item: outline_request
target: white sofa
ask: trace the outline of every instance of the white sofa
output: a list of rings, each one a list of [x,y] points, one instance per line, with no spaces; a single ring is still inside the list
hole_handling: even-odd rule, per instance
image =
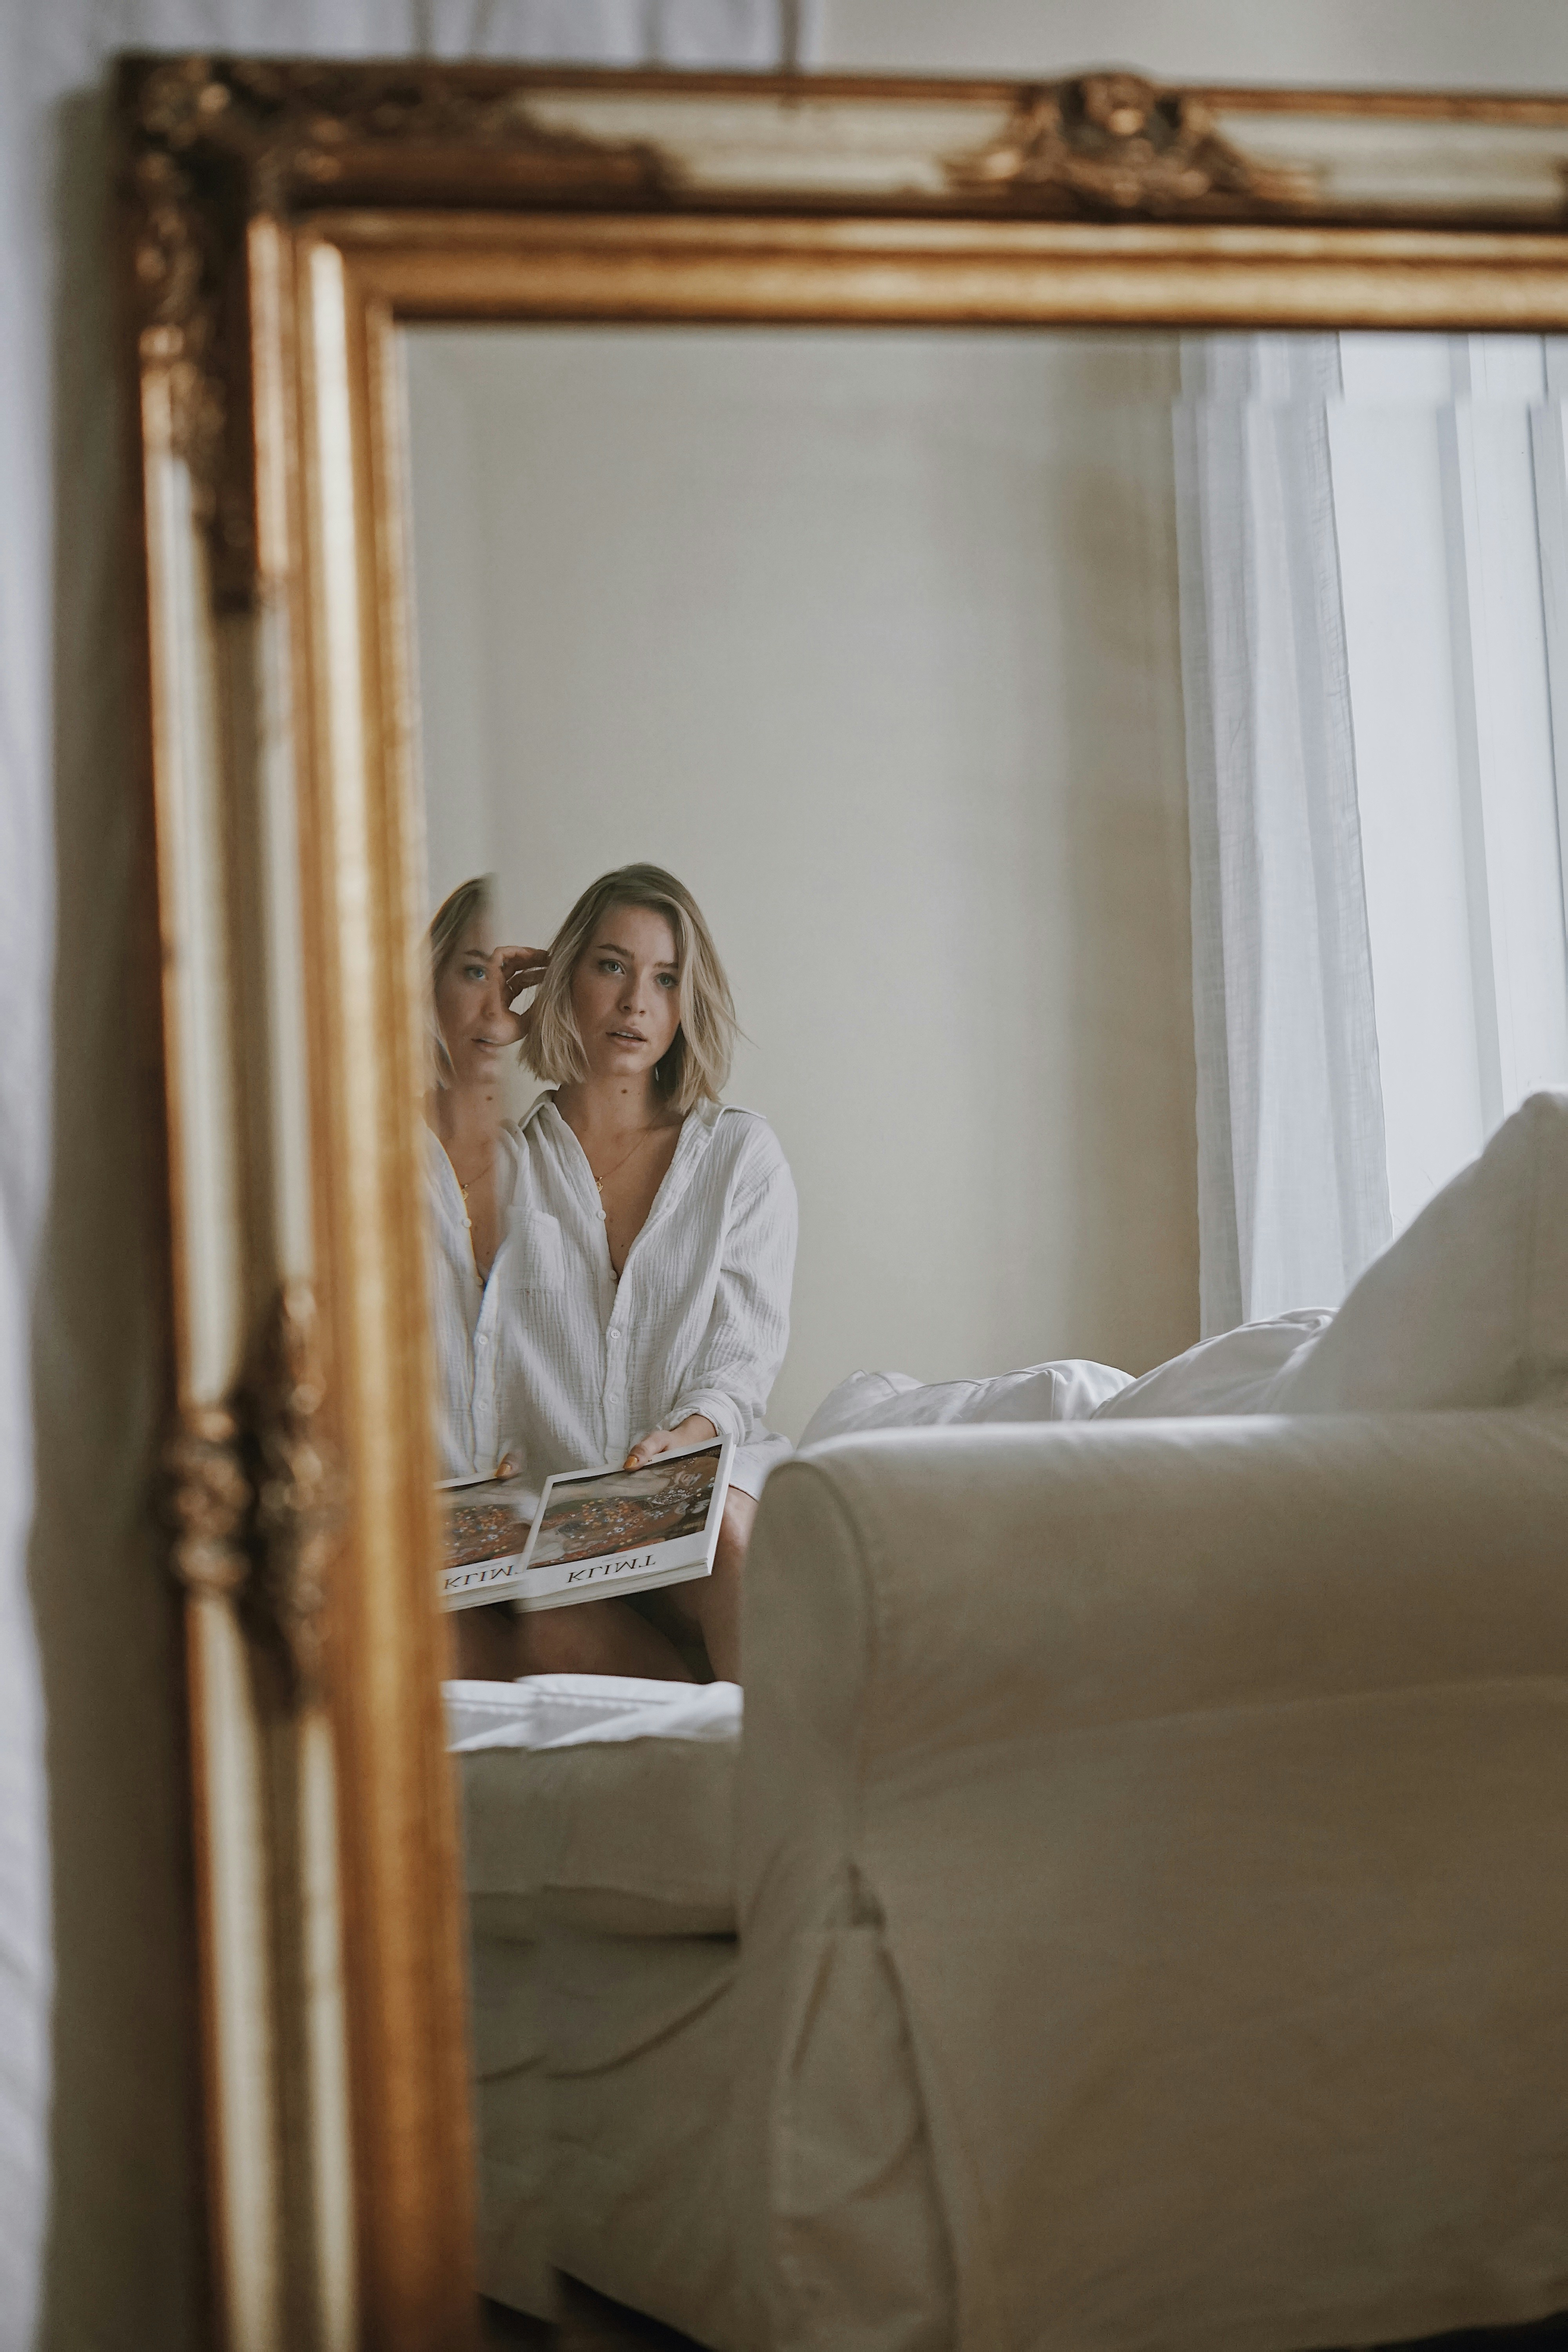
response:
[[[1568,1098],[1539,1097],[1367,1277],[1333,1323],[1299,1341],[1268,1417],[1140,1420],[1130,1390],[1093,1423],[896,1429],[839,1439],[784,1466],[769,1484],[748,1568],[744,1737],[736,1693],[566,1686],[542,1697],[603,1712],[565,1747],[506,1725],[542,1694],[471,1688],[464,1783],[474,1916],[487,2292],[538,2309],[554,2263],[724,2352],[1303,2352],[1533,2318],[1568,2303]],[[1463,1332],[1432,1307],[1433,1280],[1470,1316]]]

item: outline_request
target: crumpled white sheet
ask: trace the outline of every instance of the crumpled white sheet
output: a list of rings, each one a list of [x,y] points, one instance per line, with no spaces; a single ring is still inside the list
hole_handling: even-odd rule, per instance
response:
[[[444,1685],[450,1751],[460,1754],[498,1748],[552,1748],[653,1738],[721,1741],[735,1736],[743,1714],[741,1685],[727,1681],[700,1685],[647,1679],[561,1673],[523,1677],[510,1683],[453,1681]]]
[[[900,1372],[857,1371],[841,1381],[816,1410],[799,1439],[801,1452],[837,1436],[885,1429],[1087,1420],[1131,1384],[1132,1375],[1090,1360],[1057,1360],[992,1376],[927,1384]]]

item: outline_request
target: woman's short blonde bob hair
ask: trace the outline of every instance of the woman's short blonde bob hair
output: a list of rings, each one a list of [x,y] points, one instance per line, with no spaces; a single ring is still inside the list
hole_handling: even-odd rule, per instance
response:
[[[718,1101],[729,1076],[737,1025],[731,992],[706,922],[690,893],[675,877],[654,865],[636,862],[607,873],[590,885],[573,907],[551,946],[547,969],[528,1017],[530,1026],[519,1056],[539,1079],[555,1086],[581,1081],[589,1072],[572,1003],[572,982],[577,964],[609,908],[619,906],[647,908],[668,919],[673,935],[679,978],[679,1024],[675,1038],[652,1074],[657,1095],[682,1115],[704,1100]]]
[[[443,901],[431,922],[426,935],[429,990],[427,1000],[426,1054],[428,1083],[443,1088],[449,1085],[454,1073],[437,1013],[436,995],[444,971],[474,921],[482,920],[489,929],[494,900],[494,876],[482,876],[464,881]]]

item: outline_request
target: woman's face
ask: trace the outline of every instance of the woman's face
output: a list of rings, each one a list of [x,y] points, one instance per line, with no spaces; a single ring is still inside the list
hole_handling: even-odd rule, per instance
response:
[[[675,937],[668,919],[652,908],[621,905],[607,908],[577,963],[572,979],[572,1004],[592,1076],[633,1079],[651,1071],[672,1045],[679,1025],[679,980]]]
[[[488,919],[481,914],[471,920],[442,970],[435,989],[436,1017],[451,1063],[453,1083],[458,1087],[492,1087],[499,1082],[501,1054],[521,1037],[523,1026],[521,1017],[508,1011],[503,996],[501,959],[488,937]]]

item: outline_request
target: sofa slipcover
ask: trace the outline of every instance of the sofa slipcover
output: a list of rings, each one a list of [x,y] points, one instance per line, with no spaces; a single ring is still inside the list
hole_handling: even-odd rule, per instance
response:
[[[751,1555],[745,1640],[769,1664],[749,1690],[738,1840],[742,1881],[738,2081],[728,2110],[743,2315],[727,2346],[1026,2347],[1065,2352],[1296,2352],[1535,2316],[1568,2305],[1568,2047],[1557,1992],[1568,1909],[1568,1426],[1554,1413],[1489,1413],[1068,1426],[847,1439],[775,1473]],[[923,2283],[918,2310],[885,2298],[877,2284],[897,2269]],[[866,2116],[893,2137],[864,2150]]]

